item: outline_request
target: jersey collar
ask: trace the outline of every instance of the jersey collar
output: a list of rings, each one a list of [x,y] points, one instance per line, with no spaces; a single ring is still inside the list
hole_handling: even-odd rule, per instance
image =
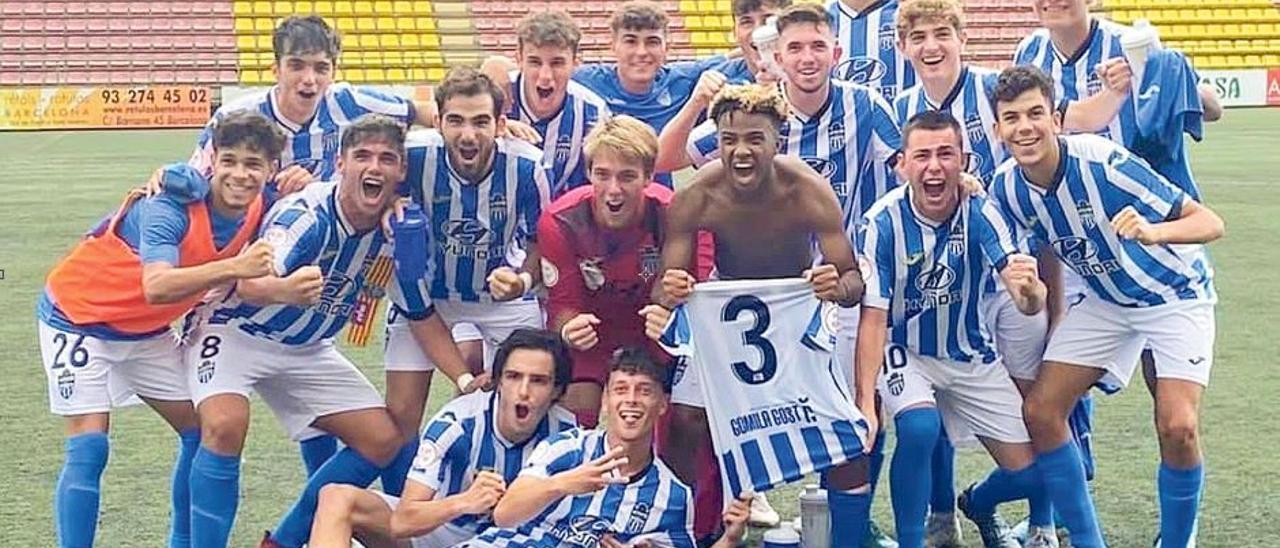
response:
[[[555,120],[567,107],[570,101],[571,93],[567,85],[564,99],[558,109],[550,115],[543,118],[536,117],[528,108],[529,101],[523,86],[523,80],[522,76],[518,75],[515,81],[518,99],[517,103],[521,117],[528,120],[533,124],[538,124]],[[569,85],[573,84],[571,79]]]
[[[280,108],[278,99],[279,85],[272,85],[268,92],[269,104],[272,118],[279,124],[290,132],[295,134],[299,133],[309,126],[318,113],[318,109],[319,105],[317,105],[317,111],[312,114],[311,118],[300,124],[286,118]]]
[[[786,85],[780,82],[777,84],[791,111],[790,116],[804,124],[816,119],[821,119],[830,108],[835,96],[835,80],[829,80],[827,87],[827,95],[821,107],[811,116],[806,115],[794,106],[786,90]]]
[[[1068,159],[1068,153],[1066,140],[1061,136],[1058,137],[1059,153],[1059,162],[1052,179],[1051,183],[1047,188],[1043,188],[1031,182],[1027,177],[1025,172],[1020,165],[1017,169],[1019,177],[1025,180],[1028,187],[1037,192],[1045,194],[1052,194],[1056,191],[1064,178],[1067,167]]]
[[[1073,66],[1084,56],[1088,53],[1099,32],[1099,24],[1097,19],[1091,17],[1089,30],[1086,40],[1073,52],[1064,58],[1050,38],[1049,45],[1062,62],[1064,66]]]
[[[969,66],[963,65],[961,69],[957,80],[951,89],[941,102],[935,105],[929,97],[923,85],[921,85],[921,92],[926,102],[933,110],[940,111],[949,111],[953,103],[962,93],[969,79]]]
[[[487,173],[477,181],[473,182],[459,174],[452,166],[449,157],[447,146],[441,148],[444,153],[444,161],[450,177],[458,181],[461,186],[480,186],[489,183],[492,176],[493,171],[496,167],[496,161],[499,150],[498,140],[502,138],[498,136],[495,140],[495,145],[493,153],[493,160],[491,164],[489,172]]]
[[[352,236],[359,235],[347,218],[345,213],[342,208],[338,195],[341,182],[336,182],[329,198],[329,203],[335,213],[335,217],[337,221],[337,225],[345,236]]]

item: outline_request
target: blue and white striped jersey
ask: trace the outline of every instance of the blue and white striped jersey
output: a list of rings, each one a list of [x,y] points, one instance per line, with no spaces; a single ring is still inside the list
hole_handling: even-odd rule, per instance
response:
[[[220,119],[233,112],[247,110],[259,111],[278,126],[287,138],[277,167],[283,169],[296,164],[305,168],[322,182],[336,178],[341,132],[362,115],[373,113],[386,115],[408,125],[412,123],[416,115],[412,101],[400,97],[384,94],[375,90],[341,82],[330,85],[311,119],[300,124],[286,119],[280,114],[277,96],[277,86],[239,98],[220,107],[199,135],[196,149],[188,163],[207,177],[212,174],[213,148],[213,129]]]
[[[866,215],[858,230],[857,247],[866,289],[861,305],[888,311],[889,342],[912,349],[920,355],[967,363],[992,363],[997,357],[996,346],[981,315],[984,289],[993,272],[1004,268],[1009,255],[1018,252],[1011,227],[994,204],[979,196],[963,196],[950,221],[937,223],[920,215],[911,202],[911,188],[905,185],[886,194]]]
[[[1019,43],[1014,60],[1015,64],[1035,66],[1045,71],[1054,81],[1055,95],[1060,104],[1086,99],[1102,91],[1104,85],[1095,69],[1107,59],[1124,56],[1120,38],[1129,27],[1109,21],[1095,18],[1091,20],[1089,36],[1085,43],[1075,52],[1059,52],[1051,41],[1048,29],[1038,29]],[[1127,146],[1137,131],[1136,112],[1132,102],[1128,102],[1108,128],[1098,134]]]
[[[508,118],[528,123],[542,136],[543,160],[550,172],[551,195],[552,199],[575,187],[587,184],[586,164],[583,148],[585,137],[598,121],[609,118],[610,112],[603,99],[585,86],[573,80],[568,82],[566,97],[560,111],[545,119],[538,120],[525,108],[526,100],[520,71],[511,71],[510,78],[513,83],[512,102]]]
[[[466,491],[478,471],[491,471],[502,476],[509,485],[514,480],[540,442],[558,433],[576,428],[576,422],[572,413],[559,406],[552,406],[532,437],[517,445],[503,438],[497,427],[498,392],[476,392],[450,400],[430,421],[423,431],[418,451],[406,478],[434,490],[434,501]],[[451,524],[478,533],[488,522],[475,515],[465,515],[452,520]]]
[[[319,266],[325,279],[319,303],[306,307],[279,304],[261,306],[244,302],[234,291],[211,305],[206,317],[209,324],[234,326],[253,336],[295,346],[329,342],[346,324],[361,293],[380,296],[383,292],[412,319],[423,319],[435,312],[426,294],[425,280],[417,280],[412,286],[402,285],[394,274],[386,289],[367,285],[366,279],[379,257],[393,262],[393,246],[378,227],[363,233],[355,232],[343,215],[337,203],[338,183],[312,183],[299,192],[288,195],[276,203],[263,221],[259,237],[274,245],[275,271],[285,276],[308,264]]]
[[[1211,265],[1201,245],[1146,245],[1119,237],[1111,225],[1111,219],[1128,205],[1153,224],[1178,217],[1187,195],[1122,146],[1095,135],[1060,136],[1060,163],[1052,186],[1046,190],[1029,182],[1013,159],[1001,166],[989,188],[991,198],[1020,229],[1031,231],[1038,241],[1047,242],[1069,269],[1083,278],[1090,292],[1107,301],[1124,307],[1148,307],[1181,300],[1215,300]]]
[[[857,219],[881,196],[899,183],[890,164],[901,144],[901,135],[889,104],[872,89],[861,85],[832,81],[827,102],[816,115],[809,117],[792,108],[788,121],[781,127],[780,152],[798,156],[830,181],[842,206],[844,225],[851,235]],[[720,157],[715,121],[709,120],[694,128],[687,141],[687,152],[695,168]]]
[[[416,130],[410,133],[406,142],[408,169],[404,184],[413,200],[421,205],[429,220],[431,228],[431,271],[428,276],[431,299],[471,302],[493,302],[485,281],[489,273],[500,266],[520,267],[525,245],[536,240],[536,225],[539,215],[549,202],[549,176],[542,162],[542,151],[526,142],[501,137],[496,140],[492,170],[482,181],[474,183],[463,178],[450,167],[443,137],[437,130]]]
[[[990,99],[994,91],[999,72],[994,70],[975,66],[964,66],[961,71],[959,79],[947,96],[936,102],[926,96],[923,84],[917,85],[901,93],[894,101],[894,109],[899,127],[904,128],[913,115],[929,111],[947,111],[961,124],[964,149],[968,156],[968,172],[986,182],[1008,155],[994,130],[996,118]]]
[[[526,523],[514,529],[489,528],[464,546],[525,547],[595,547],[608,534],[626,546],[644,540],[656,547],[691,548],[695,546],[693,535],[693,490],[683,483],[655,454],[651,466],[624,484],[614,484],[593,493],[563,498]],[[605,430],[574,429],[551,437],[541,443],[519,475],[546,478],[599,458],[607,451]]]
[[[837,320],[837,307],[817,300],[809,283],[801,279],[719,281],[698,284],[688,301],[676,309],[659,343],[686,362],[675,374],[699,374],[715,449],[719,455],[722,480],[734,497],[746,490],[761,492],[859,457],[864,448],[865,422],[854,406],[848,389],[849,381],[832,360]]]
[[[840,0],[828,0],[827,11],[837,43],[842,49],[841,61],[832,71],[833,78],[869,86],[877,90],[886,100],[893,101],[902,90],[915,86],[916,76],[908,58],[896,49],[897,38],[896,17],[899,6],[897,0],[881,0],[873,3],[860,13]]]

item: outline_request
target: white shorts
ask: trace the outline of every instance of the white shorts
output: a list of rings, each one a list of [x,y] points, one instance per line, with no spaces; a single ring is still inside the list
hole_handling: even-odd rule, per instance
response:
[[[477,303],[441,301],[433,303],[436,311],[444,322],[452,327],[455,341],[476,339],[460,339],[458,326],[469,325],[476,329],[485,345],[485,370],[491,369],[493,357],[498,345],[514,331],[521,328],[543,328],[543,314],[537,301],[513,301],[498,303]],[[412,336],[407,319],[396,313],[393,306],[388,314],[386,344],[384,351],[384,364],[387,371],[433,371],[435,367]]]
[[[429,533],[409,539],[412,548],[447,548],[476,537],[476,532],[457,526],[450,522],[446,522]],[[393,512],[397,507],[401,498],[378,491],[372,491],[380,496]]]
[[[190,385],[196,405],[211,396],[222,394],[239,394],[247,398],[255,391],[267,403],[294,441],[315,437],[317,431],[309,426],[318,418],[342,412],[385,407],[382,396],[354,365],[330,342],[321,342],[300,346],[291,346],[251,336],[233,326],[204,324],[195,329],[186,348]]]
[[[1216,325],[1213,302],[1200,300],[1178,301],[1154,307],[1140,308],[1121,307],[1087,293],[1082,299],[1070,307],[1050,338],[1045,351],[1044,360],[1103,369],[1107,372],[1100,382],[1117,386],[1127,386],[1144,347],[1149,347],[1153,354],[1157,378],[1180,379],[1207,386],[1212,365]]]
[[[985,297],[983,304],[988,331],[992,334],[998,351],[1009,375],[1016,379],[1034,381],[1042,363],[1048,327],[1048,314],[1043,310],[1037,314],[1029,316],[1019,311],[1007,291],[1002,288],[996,293]]]
[[[1007,443],[1028,443],[1030,439],[1023,420],[1021,395],[999,360],[988,364],[958,362],[922,356],[902,346],[888,344],[885,353],[885,372],[880,376],[878,389],[886,409],[892,417],[911,406],[927,403],[938,408],[945,427],[953,442],[962,442],[970,434]]]
[[[112,341],[57,329],[37,321],[42,360],[47,380],[50,409],[53,414],[64,416],[109,412],[112,408],[132,404],[134,395],[162,401],[186,401],[191,399],[181,352],[173,335],[169,332],[142,340]]]

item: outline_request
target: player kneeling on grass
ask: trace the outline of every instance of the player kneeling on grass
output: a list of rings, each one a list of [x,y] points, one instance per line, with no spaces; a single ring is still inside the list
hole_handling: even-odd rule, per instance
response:
[[[323,488],[309,546],[314,548],[349,547],[354,536],[366,547],[396,546],[421,548],[450,546],[469,539],[491,523],[489,515],[540,441],[575,427],[571,413],[555,404],[569,382],[573,365],[568,350],[553,332],[520,328],[499,345],[495,359],[496,390],[474,392],[448,402],[424,428],[419,448],[400,498],[350,485],[330,485]]]
[[[384,292],[370,272],[390,267],[393,249],[378,226],[382,216],[398,197],[395,188],[404,175],[403,128],[391,119],[375,115],[358,120],[343,134],[339,183],[314,184],[276,203],[263,221],[262,238],[273,246],[272,272],[281,275],[240,282],[235,292],[203,312],[189,340],[187,355],[189,380],[202,428],[201,444],[191,468],[193,546],[227,546],[238,503],[240,454],[248,428],[250,393],[259,393],[294,437],[313,426],[338,436],[348,445],[312,476],[300,500],[277,531],[276,540],[287,547],[305,544],[319,487],[329,483],[369,484],[401,449],[400,436],[377,391],[335,347],[332,338],[345,326],[359,294]],[[422,281],[394,277],[385,291],[413,320],[415,334],[423,346],[440,360],[461,361],[442,322],[434,315]],[[289,293],[296,286],[310,287],[318,283],[324,287],[308,300],[287,304],[261,305],[262,296]]]
[[[51,412],[66,417],[66,460],[55,486],[54,510],[59,546],[92,546],[98,519],[100,479],[108,457],[109,411],[136,393],[179,433],[180,444],[173,474],[170,546],[190,544],[190,503],[187,477],[200,435],[180,351],[169,325],[195,307],[209,290],[237,280],[262,276],[271,272],[271,245],[259,241],[240,254],[255,233],[264,210],[260,189],[271,176],[284,139],[265,117],[252,112],[228,117],[211,135],[213,162],[212,183],[175,182],[201,175],[181,164],[162,169],[162,176],[178,185],[207,187],[207,197],[184,205],[167,194],[144,199],[140,192],[131,192],[117,211],[103,219],[50,273],[37,307],[39,339],[48,381]]]
[[[1155,359],[1155,420],[1162,458],[1159,472],[1160,546],[1193,546],[1203,475],[1202,459],[1198,439],[1198,410],[1213,360],[1215,290],[1212,281],[1212,267],[1202,245],[1224,235],[1223,220],[1120,145],[1095,135],[1062,136],[1059,117],[1054,113],[1053,82],[1039,68],[1015,67],[1001,73],[994,96],[998,133],[1014,159],[999,169],[990,187],[991,198],[1018,227],[1043,242],[1086,283],[1086,292],[1070,300],[1066,313],[1050,336],[1041,370],[1024,404],[1025,416],[1046,488],[1071,535],[1073,546],[1092,547],[1104,545],[1076,445],[1066,428],[1067,415],[1077,399],[1099,381],[1118,386],[1127,384],[1145,344],[1149,346]]]
[[[668,407],[665,369],[643,350],[624,346],[614,352],[604,396],[605,428],[590,430],[576,429],[550,437],[540,444],[492,512],[495,526],[461,547],[604,546],[694,547],[692,493],[654,453],[654,428]],[[747,499],[735,501],[726,514],[727,532],[716,548],[733,547],[742,539],[749,510]]]
[[[961,183],[965,157],[961,125],[949,113],[933,111],[915,115],[904,129],[904,149],[896,170],[908,184],[889,192],[866,213],[858,230],[859,257],[866,282],[857,346],[859,400],[874,398],[877,389],[888,411],[893,414],[898,438],[890,472],[892,498],[899,544],[908,548],[923,548],[930,489],[930,463],[943,421],[954,434],[960,428],[975,433],[1000,467],[960,496],[959,507],[977,526],[986,547],[1018,547],[1006,525],[995,511],[998,503],[1025,498],[1042,499],[1044,490],[1032,466],[1034,457],[1022,415],[1020,394],[1009,376],[983,319],[983,287],[996,269],[1020,312],[1031,316],[1043,310],[1047,289],[1038,278],[1035,259],[1018,251],[1010,226],[995,206],[983,198],[966,194]]]

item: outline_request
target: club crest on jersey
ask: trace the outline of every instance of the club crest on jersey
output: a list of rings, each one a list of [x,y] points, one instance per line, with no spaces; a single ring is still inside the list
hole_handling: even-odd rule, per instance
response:
[[[955,256],[963,255],[965,248],[965,236],[963,226],[957,226],[955,231],[950,234],[948,238],[948,252]]]
[[[64,400],[68,400],[74,395],[75,389],[75,374],[68,369],[64,368],[57,378],[57,386],[59,394]]]
[[[572,135],[560,135],[555,143],[554,156],[554,160],[557,165],[567,164],[573,148]]]
[[[844,123],[840,120],[833,120],[828,127],[829,152],[833,154],[843,150],[846,144],[846,135]]]
[[[632,508],[625,527],[625,532],[629,534],[637,534],[643,531],[646,524],[649,518],[651,507],[648,503],[637,501]]]
[[[603,536],[611,532],[610,522],[594,516],[583,515],[570,518],[567,523],[560,523],[550,531],[551,535],[560,541],[560,546],[579,548],[593,548],[599,545]]]
[[[584,280],[585,285],[589,291],[596,291],[603,287],[605,280],[605,275],[600,258],[584,258],[579,263],[579,267]]]
[[[853,57],[839,64],[833,71],[833,76],[839,79],[854,83],[868,85],[883,78],[887,72],[887,66],[878,59],[869,57]]]
[[[1090,71],[1087,81],[1087,92],[1090,97],[1101,92],[1103,87],[1103,84],[1100,78],[1096,72]]]
[[[660,267],[660,254],[658,249],[654,246],[643,246],[639,253],[640,265],[639,276],[647,285],[655,277]]]
[[[986,141],[986,129],[979,115],[972,113],[966,116],[965,123],[966,132],[971,144]]]
[[[881,25],[878,32],[878,39],[879,49],[886,52],[895,50],[896,44],[896,29],[894,24],[890,22]]]
[[[340,144],[340,138],[339,133],[335,131],[336,132],[327,132],[323,135],[322,140],[323,149],[325,158],[330,158],[336,157],[338,153]]]
[[[215,362],[211,359],[204,359],[198,364],[197,373],[198,382],[202,384],[206,384],[212,380],[215,372]]]
[[[1082,224],[1087,228],[1090,229],[1096,228],[1096,220],[1092,206],[1087,200],[1081,200],[1076,203],[1077,212]]]
[[[505,195],[501,194],[490,194],[489,216],[495,222],[501,222],[508,218],[508,202]]]

